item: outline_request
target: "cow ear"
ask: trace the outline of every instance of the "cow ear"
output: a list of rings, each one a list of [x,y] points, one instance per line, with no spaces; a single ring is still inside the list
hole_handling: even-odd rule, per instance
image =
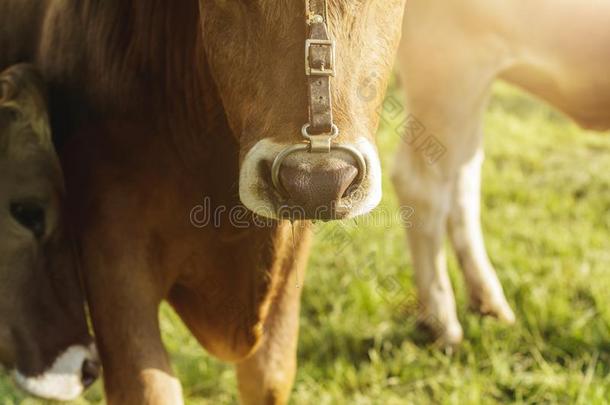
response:
[[[9,152],[10,146],[13,142],[11,135],[13,131],[13,123],[19,119],[17,111],[11,108],[3,107],[0,102],[0,157],[6,156]]]
[[[32,153],[49,152],[54,152],[48,118],[46,109],[41,102],[41,97],[29,86],[24,86],[21,79],[13,75],[3,75],[0,79],[0,153],[14,157],[22,157]]]
[[[42,117],[32,120],[20,110],[10,107],[5,107],[0,105],[0,157],[4,156],[13,159],[24,159],[36,155],[55,155],[55,150],[52,141],[50,129],[46,117]]]
[[[7,103],[11,100],[15,98],[17,90],[16,84],[9,75],[3,74],[0,78],[0,105],[3,105]]]
[[[9,146],[12,142],[11,136],[14,131],[13,125],[20,121],[20,111],[15,108],[14,101],[17,91],[15,83],[11,76],[4,72],[0,77],[0,153],[4,154],[8,153]]]

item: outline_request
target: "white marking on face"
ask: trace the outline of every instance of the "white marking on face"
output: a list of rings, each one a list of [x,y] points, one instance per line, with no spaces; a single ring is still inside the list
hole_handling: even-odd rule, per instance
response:
[[[270,178],[266,179],[261,178],[260,166],[262,161],[272,163],[276,156],[289,145],[278,143],[268,139],[263,139],[255,144],[247,154],[243,162],[240,172],[239,188],[240,198],[243,204],[249,209],[260,216],[277,219],[276,202],[277,197]],[[345,218],[351,218],[368,213],[376,207],[381,200],[382,194],[381,167],[376,147],[366,138],[359,138],[352,145],[362,153],[367,165],[367,172],[357,192],[358,198],[350,198],[350,209],[348,214]]]
[[[12,373],[17,384],[23,389],[29,393],[39,397],[53,400],[64,401],[74,400],[83,393],[84,389],[82,378],[82,368],[85,360],[97,362],[97,352],[94,345],[87,347],[80,345],[76,345],[70,347],[58,357],[50,368],[42,374],[34,377],[26,376],[16,370]]]

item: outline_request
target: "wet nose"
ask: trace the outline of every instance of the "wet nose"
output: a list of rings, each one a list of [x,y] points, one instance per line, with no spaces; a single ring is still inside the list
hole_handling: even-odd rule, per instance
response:
[[[335,160],[330,164],[311,165],[305,164],[285,164],[281,169],[279,175],[282,184],[292,203],[302,208],[307,218],[322,219],[332,219],[338,207],[341,200],[346,194],[358,175],[358,170],[356,166],[344,160]]]
[[[86,388],[90,387],[97,379],[99,376],[99,365],[97,362],[87,359],[83,363],[81,370],[81,378],[83,386]]]

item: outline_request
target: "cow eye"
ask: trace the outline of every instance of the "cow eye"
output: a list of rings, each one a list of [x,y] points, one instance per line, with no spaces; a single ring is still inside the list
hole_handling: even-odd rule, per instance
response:
[[[18,223],[32,232],[36,238],[41,238],[45,232],[45,210],[41,203],[33,202],[16,202],[10,204],[10,212],[12,216]]]

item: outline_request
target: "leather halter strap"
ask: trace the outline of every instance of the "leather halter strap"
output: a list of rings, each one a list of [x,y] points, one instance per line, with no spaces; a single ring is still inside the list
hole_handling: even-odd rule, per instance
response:
[[[277,155],[272,165],[271,175],[273,184],[276,190],[284,196],[288,195],[280,180],[280,171],[284,160],[292,154],[301,152],[314,153],[329,153],[333,150],[346,152],[353,157],[358,167],[358,176],[355,184],[359,184],[365,179],[367,172],[367,164],[361,152],[355,146],[338,144],[332,142],[339,134],[339,130],[333,121],[331,90],[331,79],[335,74],[335,41],[329,36],[328,27],[327,0],[305,0],[306,6],[307,37],[305,45],[305,71],[308,86],[309,122],[302,127],[302,136],[306,138],[304,142],[288,146]]]
[[[305,72],[307,77],[309,100],[309,126],[306,132],[311,135],[330,134],[336,131],[333,127],[333,120],[331,90],[331,77],[335,75],[335,42],[329,37],[327,14],[327,0],[306,0],[307,36],[305,48]]]

